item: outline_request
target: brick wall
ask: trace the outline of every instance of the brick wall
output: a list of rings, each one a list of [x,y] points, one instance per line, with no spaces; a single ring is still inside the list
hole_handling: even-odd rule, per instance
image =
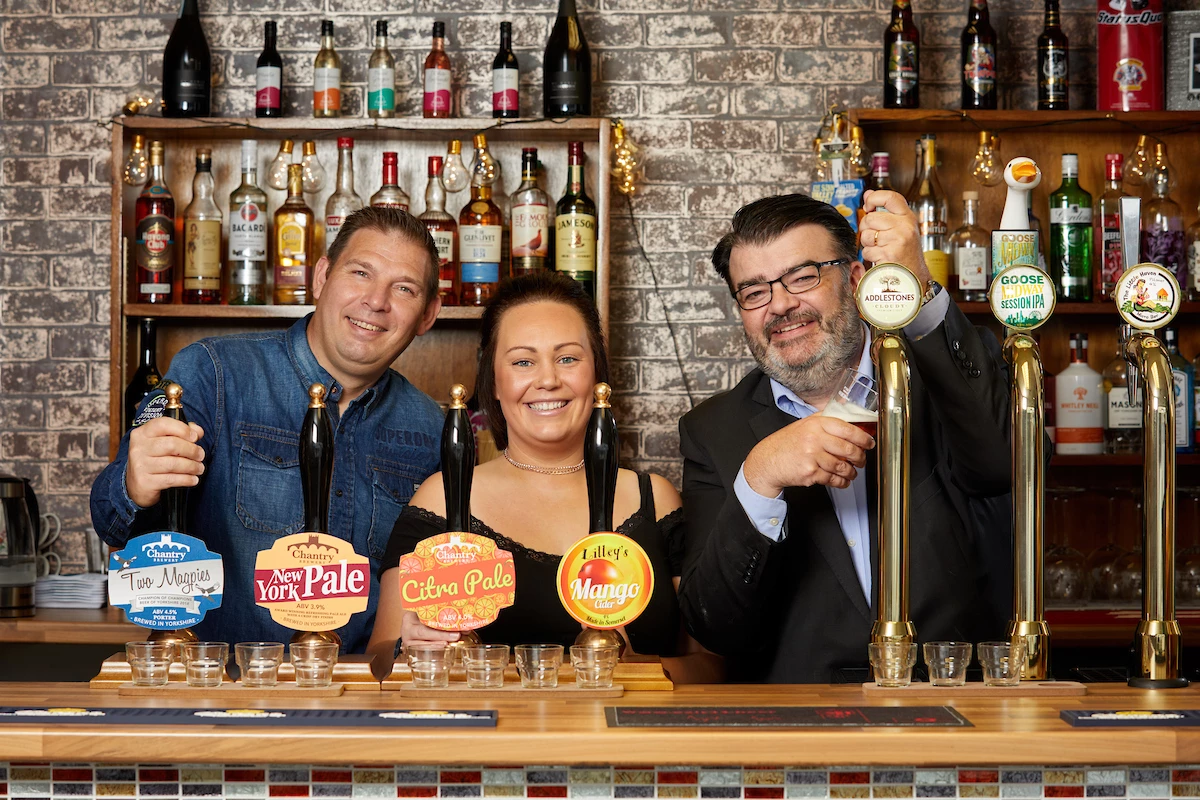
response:
[[[827,104],[878,105],[881,92],[881,37],[889,12],[888,0],[580,0],[583,25],[595,59],[595,113],[623,117],[642,150],[646,178],[628,214],[622,198],[614,194],[612,344],[626,461],[680,480],[675,423],[694,401],[732,386],[749,369],[742,335],[727,292],[715,280],[706,257],[737,207],[760,196],[804,188],[810,179],[807,148]],[[63,517],[67,566],[80,564],[90,482],[108,456],[109,185],[108,132],[97,124],[117,112],[129,87],[161,80],[161,53],[179,4],[173,0],[0,0],[0,412],[0,470],[33,477],[44,508]],[[553,0],[200,0],[206,34],[215,56],[215,113],[245,116],[251,109],[253,70],[265,18],[278,19],[290,110],[306,116],[320,18],[334,19],[344,67],[346,113],[362,114],[372,20],[389,19],[401,113],[420,113],[419,75],[433,18],[446,20],[457,106],[462,115],[490,115],[490,68],[499,20],[514,21],[514,44],[524,72],[522,111],[540,111],[540,58],[554,15]],[[957,101],[958,37],[965,20],[966,0],[914,0],[921,31],[924,105],[952,107]],[[999,34],[1003,101],[1013,107],[1033,107],[1033,50],[1042,22],[1039,0],[993,0],[992,21]],[[1072,46],[1073,108],[1094,103],[1093,0],[1063,0],[1064,25]]]

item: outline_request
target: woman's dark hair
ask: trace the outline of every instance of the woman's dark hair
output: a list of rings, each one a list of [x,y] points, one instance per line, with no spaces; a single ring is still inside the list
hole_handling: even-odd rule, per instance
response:
[[[556,272],[542,271],[518,276],[504,281],[483,314],[481,326],[481,349],[475,388],[480,408],[486,413],[496,446],[501,451],[508,446],[507,424],[495,391],[495,374],[496,336],[500,322],[507,313],[521,306],[537,302],[559,303],[573,308],[582,318],[587,332],[595,369],[595,382],[609,382],[609,371],[606,344],[597,307],[578,281]]]

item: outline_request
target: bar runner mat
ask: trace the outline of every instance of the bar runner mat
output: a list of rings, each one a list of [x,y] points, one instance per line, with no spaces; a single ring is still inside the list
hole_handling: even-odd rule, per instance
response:
[[[859,727],[973,727],[972,723],[955,710],[945,706],[912,706],[892,707],[876,706],[854,707],[839,706],[727,707],[723,706],[693,707],[618,706],[604,708],[609,728],[634,727],[825,727],[836,728]]]
[[[1060,710],[1060,718],[1074,727],[1189,727],[1200,726],[1200,709],[1174,709],[1172,710]]]
[[[114,708],[52,707],[13,707],[1,706],[0,723],[39,724],[102,725],[156,724],[161,725],[227,725],[255,727],[496,727],[498,713],[493,710],[431,710],[305,709],[244,709],[119,707]]]

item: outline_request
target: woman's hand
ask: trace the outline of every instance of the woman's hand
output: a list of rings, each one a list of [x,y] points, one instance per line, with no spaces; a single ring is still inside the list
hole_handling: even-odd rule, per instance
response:
[[[437,630],[424,625],[419,620],[417,613],[407,610],[403,612],[401,624],[401,642],[406,645],[410,644],[417,645],[455,642],[460,639],[461,634],[457,632],[449,632]]]

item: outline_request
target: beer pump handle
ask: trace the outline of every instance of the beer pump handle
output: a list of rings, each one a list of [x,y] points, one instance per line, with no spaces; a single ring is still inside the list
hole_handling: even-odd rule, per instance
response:
[[[468,410],[465,403],[466,397],[465,387],[456,383],[450,390],[451,403],[444,423],[441,444],[441,459],[446,511],[447,530],[453,532],[470,532],[470,498],[476,454],[476,447]]]
[[[184,487],[172,487],[162,491],[162,501],[164,506],[166,530],[187,534],[187,508],[188,490]],[[163,412],[163,416],[187,423],[182,404],[183,387],[176,383],[168,383],[164,390],[167,402]]]
[[[617,428],[610,404],[611,388],[607,383],[597,383],[594,389],[594,405],[585,436],[584,449],[584,464],[588,493],[590,533],[613,532],[613,511],[618,473],[619,441]]]
[[[1121,197],[1119,201],[1119,226],[1121,245],[1123,272],[1139,263],[1140,231],[1140,197]],[[1133,402],[1140,392],[1140,376],[1136,361],[1132,356],[1127,345],[1134,333],[1131,325],[1121,324],[1118,331],[1120,352],[1126,360],[1129,402]]]
[[[334,437],[331,419],[325,401],[326,389],[321,383],[313,383],[309,389],[309,405],[302,425],[299,455],[304,507],[305,532],[328,533],[328,524],[334,453]]]

